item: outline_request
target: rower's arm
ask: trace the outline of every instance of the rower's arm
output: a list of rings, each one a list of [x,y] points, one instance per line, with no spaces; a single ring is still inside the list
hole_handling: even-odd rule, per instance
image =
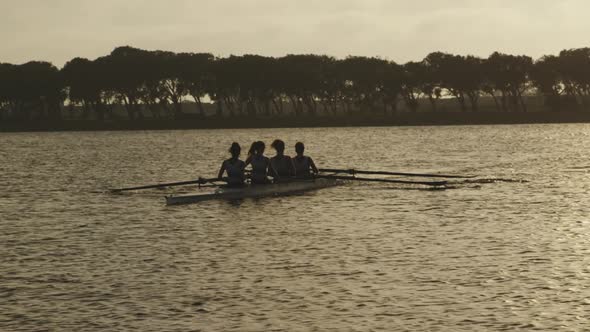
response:
[[[226,169],[225,162],[223,162],[219,171],[218,175],[218,179],[221,179],[223,177],[223,173],[224,173]]]
[[[314,162],[312,158],[311,157],[307,157],[309,158],[309,162],[311,167],[314,174],[318,174],[319,172],[319,171]]]

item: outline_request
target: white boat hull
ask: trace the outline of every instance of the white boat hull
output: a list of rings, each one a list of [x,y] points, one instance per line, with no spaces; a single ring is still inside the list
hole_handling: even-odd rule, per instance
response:
[[[166,205],[173,205],[188,204],[211,200],[237,200],[247,198],[254,198],[274,196],[279,196],[293,194],[335,186],[343,182],[335,179],[318,178],[320,179],[302,180],[297,180],[289,182],[261,185],[249,185],[242,187],[222,187],[214,192],[190,195],[176,196],[166,196]]]

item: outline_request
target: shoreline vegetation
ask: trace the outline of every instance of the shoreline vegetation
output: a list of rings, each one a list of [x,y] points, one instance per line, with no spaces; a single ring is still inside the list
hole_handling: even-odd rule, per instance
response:
[[[433,52],[420,61],[400,64],[382,58],[351,56],[344,59],[312,54],[292,55],[277,58],[254,55],[215,57],[209,53],[179,53],[143,50],[127,46],[117,48],[107,55],[94,60],[75,58],[59,69],[49,62],[35,61],[19,65],[0,63],[0,131],[119,130],[310,127],[436,125],[497,124],[590,122],[590,48],[569,49],[536,60],[524,55],[511,55],[495,52],[487,58]]]

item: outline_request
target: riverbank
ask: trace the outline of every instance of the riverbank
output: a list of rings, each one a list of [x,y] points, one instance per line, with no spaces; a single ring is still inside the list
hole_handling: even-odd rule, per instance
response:
[[[52,131],[91,131],[114,130],[163,130],[186,129],[221,129],[244,128],[283,128],[306,127],[347,127],[370,126],[414,126],[447,125],[478,125],[511,124],[562,123],[581,123],[590,122],[590,112],[582,111],[572,111],[546,112],[432,112],[404,113],[393,115],[369,114],[359,114],[347,116],[289,116],[262,118],[242,117],[227,118],[211,117],[202,118],[198,117],[188,117],[182,120],[164,119],[154,119],[150,118],[132,121],[126,120],[107,121],[87,120],[66,120],[18,121],[4,120],[0,121],[0,132]]]

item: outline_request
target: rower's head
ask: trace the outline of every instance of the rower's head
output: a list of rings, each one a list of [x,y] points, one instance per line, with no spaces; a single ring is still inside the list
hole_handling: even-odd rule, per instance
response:
[[[297,142],[295,145],[295,150],[298,155],[303,155],[305,148],[304,144],[301,142]]]
[[[230,152],[233,158],[238,158],[241,152],[241,147],[238,142],[233,142],[231,145],[230,149],[229,147],[229,152]]]
[[[258,142],[256,141],[252,143],[248,152],[249,157],[250,156],[254,155],[257,147]]]
[[[285,146],[285,142],[279,139],[275,139],[271,145],[272,148],[276,150],[278,155],[282,155],[284,154]]]
[[[259,155],[263,155],[265,150],[265,143],[262,141],[258,141],[257,140],[256,145],[255,153]]]

